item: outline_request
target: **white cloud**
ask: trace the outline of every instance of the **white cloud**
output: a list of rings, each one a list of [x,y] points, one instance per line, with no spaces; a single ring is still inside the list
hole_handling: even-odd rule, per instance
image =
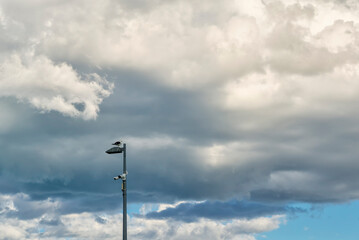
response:
[[[359,35],[358,28],[353,21],[336,20],[333,24],[328,26],[325,28],[315,36],[315,44],[319,47],[323,47],[327,48],[330,52],[337,53],[343,52],[350,51],[358,52],[358,48],[356,44],[359,39]]]
[[[18,194],[14,195],[0,195],[2,204],[0,207],[0,226],[1,234],[0,239],[5,239],[9,240],[16,239],[62,239],[66,237],[70,237],[78,239],[114,239],[122,235],[122,214],[118,213],[85,213],[61,215],[56,215],[56,208],[61,202],[50,200],[33,201],[23,194]],[[157,220],[134,217],[128,217],[128,232],[129,238],[138,239],[156,239],[160,240],[171,239],[175,240],[196,239],[202,239],[217,240],[221,239],[236,240],[240,240],[255,239],[255,234],[271,231],[276,229],[283,223],[285,223],[285,216],[281,215],[277,215],[270,217],[262,217],[249,220],[243,219],[235,219],[228,221],[217,221],[205,219],[189,223],[171,220]],[[41,215],[25,220],[21,220],[22,211],[29,211],[28,207],[35,211],[41,208],[46,208],[47,212],[42,212]],[[13,211],[18,207],[18,217],[9,217],[2,209],[8,209],[5,211]]]
[[[89,85],[71,68],[70,63],[78,63],[100,68],[130,69],[151,75],[151,79],[172,87],[199,89],[212,86],[226,89],[223,93],[231,110],[247,108],[253,109],[273,107],[272,103],[291,98],[291,92],[285,87],[287,79],[295,75],[305,79],[309,76],[330,73],[346,64],[357,64],[359,55],[357,18],[354,11],[349,11],[344,8],[333,8],[339,4],[332,2],[325,4],[320,1],[304,1],[300,4],[293,1],[254,1],[250,4],[230,1],[201,4],[191,1],[151,2],[144,8],[121,1],[106,0],[100,3],[95,1],[57,2],[53,5],[42,2],[26,7],[47,10],[39,17],[32,19],[28,16],[18,16],[13,10],[14,6],[7,1],[3,1],[2,20],[12,23],[12,29],[18,30],[3,29],[6,36],[28,36],[31,40],[26,43],[18,42],[17,52],[29,48],[35,50],[34,63],[27,65],[16,60],[7,60],[4,64],[16,65],[15,70],[33,67],[36,72],[43,61],[52,72],[55,67],[59,68],[75,82],[90,87],[81,93],[53,92],[51,96],[43,96],[43,90],[39,96],[16,96],[20,98],[26,98],[31,104],[44,111],[55,110],[70,116],[79,116],[85,119],[95,118],[99,110],[99,105],[103,98],[111,93],[100,85]],[[84,112],[78,111],[73,104],[80,103],[87,105]],[[45,58],[69,63],[57,66]],[[32,32],[24,31],[34,25],[38,26]],[[299,101],[304,97],[299,95],[295,98]],[[345,2],[352,8],[356,4]],[[63,81],[63,85],[72,83]]]
[[[0,195],[0,201],[1,199],[0,206],[0,214],[4,214],[8,212],[14,211],[18,211],[15,206],[13,200],[12,202],[12,197],[8,195]]]
[[[24,61],[18,55],[14,55],[10,58],[0,64],[0,96],[5,97],[15,97],[22,101],[28,102],[35,107],[45,112],[50,111],[57,111],[65,115],[73,117],[80,117],[86,120],[95,119],[99,111],[99,105],[103,99],[111,94],[112,85],[96,74],[89,75],[82,77],[70,66],[64,63],[60,64],[55,64],[45,56],[41,56],[28,59]],[[76,107],[77,104],[83,105],[83,110]]]
[[[197,222],[190,223],[162,220],[150,220],[138,218],[129,218],[128,233],[129,238],[138,239],[155,239],[162,240],[171,239],[175,240],[196,239],[202,239],[217,240],[221,239],[236,240],[255,240],[255,234],[270,231],[277,229],[284,219],[284,216],[272,216],[274,217],[260,218],[249,220],[234,220],[228,223],[217,222],[203,219]],[[60,217],[61,224],[55,226],[51,225],[41,224],[45,221],[40,222],[47,216],[36,219],[29,220],[5,219],[0,216],[0,229],[3,230],[0,239],[55,239],[62,239],[66,237],[70,237],[78,239],[114,239],[122,235],[122,214],[107,215],[105,214],[99,215],[87,213],[80,214],[74,214],[64,215]]]
[[[25,239],[26,233],[26,229],[16,226],[19,223],[16,223],[14,224],[14,221],[9,221],[7,222],[0,222],[0,225],[1,239],[10,239],[8,240],[17,239]],[[13,223],[14,225],[12,225]]]
[[[134,238],[147,239],[173,239],[177,240],[192,239],[209,239],[213,240],[218,239],[231,239],[236,240],[255,239],[254,234],[258,233],[271,231],[278,228],[284,217],[282,216],[275,216],[267,218],[259,218],[251,220],[234,220],[227,223],[216,221],[201,219],[199,222],[187,223],[172,221],[160,220],[134,219],[135,224],[143,227],[139,227],[133,226],[132,234]],[[157,229],[160,231],[153,231],[153,229]]]
[[[54,16],[51,26],[44,30],[45,34],[39,41],[37,49],[52,58],[71,60],[102,67],[129,68],[153,75],[163,83],[170,86],[192,88],[215,82],[225,82],[233,78],[241,78],[244,74],[261,71],[268,65],[275,71],[298,74],[316,74],[333,70],[337,66],[353,59],[353,55],[341,49],[334,54],[330,52],[332,48],[323,44],[318,45],[316,39],[321,38],[322,34],[317,36],[313,28],[314,24],[319,32],[331,26],[334,21],[340,19],[338,15],[333,15],[330,21],[318,23],[322,15],[332,10],[315,3],[310,4],[284,3],[277,1],[267,2],[265,6],[258,0],[249,5],[226,1],[220,4],[214,3],[200,4],[184,1],[174,1],[170,3],[157,3],[156,7],[141,12],[131,9],[127,9],[126,5],[108,0],[100,4],[95,2],[83,5],[81,1],[75,5],[63,5]],[[353,45],[355,39],[346,39],[347,43]],[[352,25],[352,34],[358,31]],[[73,22],[71,18],[79,18],[78,22]]]

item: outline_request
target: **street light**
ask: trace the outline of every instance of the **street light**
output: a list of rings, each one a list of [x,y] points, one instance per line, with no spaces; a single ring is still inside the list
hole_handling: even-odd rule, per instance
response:
[[[105,152],[108,154],[112,154],[123,153],[123,174],[117,176],[113,179],[116,180],[121,179],[122,181],[123,202],[123,240],[127,240],[127,191],[126,180],[128,172],[126,170],[126,146],[125,142],[121,148],[122,142],[118,141],[114,143],[111,145],[115,145],[117,147],[113,147]]]

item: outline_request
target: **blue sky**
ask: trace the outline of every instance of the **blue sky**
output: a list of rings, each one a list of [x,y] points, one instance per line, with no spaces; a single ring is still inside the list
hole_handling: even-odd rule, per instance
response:
[[[332,204],[315,207],[318,209],[305,213],[299,214],[295,217],[288,220],[288,222],[279,229],[266,234],[266,239],[276,239],[280,240],[290,236],[290,238],[295,240],[310,239],[326,239],[330,240],[339,239],[343,239],[354,240],[358,231],[356,226],[359,220],[358,216],[355,213],[359,207],[358,201],[344,204]]]
[[[228,240],[335,239],[352,240],[359,234],[356,228],[359,193],[358,162],[359,120],[359,3],[349,0],[253,0],[196,1],[190,0],[106,0],[100,1],[78,0],[0,0],[0,239],[114,239],[122,233],[122,196],[120,184],[112,179],[122,172],[121,156],[104,154],[111,144],[120,139],[127,142],[129,222],[129,239],[191,239]]]

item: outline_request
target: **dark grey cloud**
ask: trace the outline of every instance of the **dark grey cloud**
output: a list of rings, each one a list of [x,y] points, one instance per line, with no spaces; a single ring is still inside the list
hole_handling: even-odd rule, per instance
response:
[[[95,220],[97,222],[101,224],[104,224],[108,221],[106,219],[99,216],[97,216]]]
[[[250,196],[255,201],[301,201],[312,202],[343,201],[356,198],[357,166],[355,157],[357,137],[352,127],[354,123],[345,117],[312,118],[292,119],[271,129],[255,129],[251,131],[233,131],[227,135],[223,129],[230,124],[232,118],[225,118],[215,110],[198,107],[194,115],[179,109],[193,108],[187,96],[183,97],[181,93],[174,94],[139,87],[141,80],[129,83],[123,80],[116,86],[115,93],[103,103],[100,118],[95,122],[86,122],[65,118],[58,113],[40,114],[32,109],[22,109],[24,118],[33,120],[20,125],[13,132],[3,135],[1,159],[2,169],[1,192],[6,193],[23,192],[38,200],[50,197],[64,199],[63,213],[107,210],[120,207],[120,186],[111,179],[122,171],[121,155],[109,156],[104,153],[112,141],[122,136],[146,137],[146,143],[150,148],[143,148],[128,142],[129,202],[172,202],[178,199],[196,200],[215,199],[229,199],[235,196]],[[260,156],[247,161],[246,153],[234,146],[230,155],[224,151],[229,165],[212,166],[196,153],[196,149],[217,144],[227,144],[237,138],[256,143],[255,149]],[[153,149],[151,140],[156,135],[170,135],[175,140],[185,138],[185,142],[179,141],[175,144]],[[147,96],[153,100],[136,103],[137,96]],[[309,183],[305,181],[306,173],[318,175]],[[278,174],[280,182],[268,181]],[[169,119],[176,119],[176,124],[166,120],[167,115]],[[205,120],[210,127],[200,124]],[[127,117],[137,121],[126,121]],[[157,112],[153,118],[152,109]],[[297,171],[305,174],[297,176]],[[21,109],[21,104],[14,107]],[[221,121],[228,122],[222,126]],[[165,102],[169,107],[164,108]],[[350,170],[346,167],[350,163]],[[198,100],[192,99],[195,104]]]
[[[236,196],[245,196],[249,193],[254,200],[261,201],[340,201],[357,198],[352,189],[356,189],[356,176],[355,143],[359,140],[351,129],[352,121],[345,118],[325,118],[321,119],[309,118],[291,120],[272,129],[233,132],[222,140],[216,133],[229,124],[230,118],[226,118],[227,124],[216,127],[216,123],[222,121],[222,115],[214,116],[215,109],[203,109],[199,107],[196,114],[186,114],[182,111],[176,112],[176,105],[181,103],[180,109],[186,108],[191,103],[183,103],[181,94],[162,94],[151,89],[137,88],[138,92],[134,98],[141,95],[158,98],[143,107],[149,109],[143,111],[135,102],[131,110],[131,96],[126,95],[127,89],[132,95],[136,86],[122,82],[116,88],[114,95],[104,102],[101,115],[96,122],[73,121],[56,113],[40,114],[31,109],[23,109],[24,119],[32,117],[31,124],[18,125],[21,130],[4,136],[2,156],[2,193],[24,192],[34,199],[61,198],[65,200],[64,212],[100,211],[119,206],[120,186],[111,179],[121,171],[121,155],[110,156],[103,153],[118,136],[130,136],[147,137],[146,143],[150,148],[153,135],[170,134],[175,140],[187,137],[185,141],[157,149],[145,148],[128,143],[129,200],[133,202],[171,202],[177,199],[227,199]],[[245,153],[233,146],[233,153],[223,160],[231,162],[229,166],[211,166],[194,151],[215,143],[230,143],[235,137],[256,143],[256,151],[262,155],[249,161],[241,155]],[[296,176],[296,172],[312,173],[319,177],[309,184],[300,176],[292,182],[287,182],[291,175]],[[166,102],[172,110],[165,109],[157,113],[164,118],[152,117],[150,109]],[[278,173],[282,181],[268,184],[268,180]],[[169,111],[178,124],[167,122],[165,117]],[[211,128],[197,128],[202,122],[198,117],[207,121]],[[138,123],[125,120],[127,116],[138,119]],[[337,190],[333,187],[341,184],[345,186]],[[350,163],[351,169],[345,166]],[[280,172],[288,172],[284,176]]]
[[[189,222],[198,220],[198,218],[205,218],[217,220],[232,219],[248,219],[279,214],[300,212],[304,212],[305,210],[298,208],[275,205],[271,205],[253,202],[233,200],[228,202],[212,201],[207,201],[199,203],[182,203],[174,207],[168,208],[164,210],[150,212],[145,215],[146,218],[155,219],[173,219]]]
[[[63,225],[62,221],[60,219],[56,218],[42,218],[39,223],[43,225],[52,226],[56,226]]]

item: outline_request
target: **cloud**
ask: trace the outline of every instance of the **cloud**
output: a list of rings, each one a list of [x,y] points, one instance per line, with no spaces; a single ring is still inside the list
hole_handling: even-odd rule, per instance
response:
[[[188,239],[241,239],[239,240],[255,239],[254,234],[273,230],[279,227],[279,224],[284,220],[283,217],[278,215],[270,218],[258,218],[251,220],[235,220],[229,223],[224,223],[216,221],[208,220],[203,219],[197,222],[187,223],[180,223],[175,221],[153,220],[135,219],[148,228],[143,229],[134,228],[133,235],[135,238],[148,239],[179,239],[177,240]],[[155,229],[160,229],[160,231],[153,230]]]
[[[200,218],[213,219],[211,220],[240,219],[251,219],[263,216],[276,215],[298,211],[302,211],[304,210],[288,207],[262,204],[260,203],[233,200],[228,202],[210,201],[206,201],[198,203],[191,203],[189,202],[181,203],[173,207],[169,207],[162,210],[154,211],[146,213],[144,217],[151,219],[174,219],[189,222],[196,221]]]
[[[112,141],[120,138],[128,141],[129,200],[133,202],[172,203],[177,200],[226,201],[233,198],[254,200],[265,206],[270,202],[281,205],[292,201],[321,202],[340,202],[359,198],[357,173],[358,137],[357,117],[359,85],[358,48],[358,16],[355,5],[349,1],[303,1],[299,4],[292,1],[253,1],[249,3],[229,1],[201,3],[194,1],[151,1],[144,4],[140,1],[35,1],[3,1],[1,3],[0,24],[0,86],[1,94],[0,143],[1,147],[0,166],[1,191],[7,194],[26,193],[35,202],[53,198],[61,202],[61,214],[98,212],[121,207],[115,200],[121,195],[119,185],[111,181],[121,170],[120,156],[107,156],[104,152]],[[26,217],[35,217],[49,210],[40,207]],[[28,104],[47,114],[39,114],[27,108]],[[196,209],[190,204],[174,210]],[[72,118],[93,119],[97,121],[78,121]],[[56,217],[42,222],[56,223]],[[56,112],[73,117],[66,118]],[[114,82],[113,94],[110,82]],[[228,206],[213,204],[219,208]]]
[[[0,198],[2,202],[0,206],[0,214],[7,217],[12,218],[17,218],[23,220],[38,218],[46,213],[50,214],[55,211],[60,207],[60,203],[51,199],[47,199],[42,201],[32,201],[28,195],[19,193],[14,195],[1,195]]]
[[[20,100],[28,102],[36,108],[44,112],[51,111],[57,111],[65,115],[73,117],[80,117],[87,120],[96,118],[99,110],[99,105],[102,101],[104,97],[108,97],[111,93],[112,85],[96,74],[84,76],[85,79],[79,76],[72,67],[64,63],[56,65],[45,56],[36,57],[30,60],[26,63],[17,55],[13,55],[10,59],[0,64],[0,88],[2,97],[15,97]]]
[[[259,0],[249,4],[236,3],[232,1],[227,1],[219,6],[217,3],[198,4],[191,1],[173,1],[169,4],[161,1],[152,2],[146,9],[130,8],[127,1],[114,1],[108,0],[100,3],[92,2],[65,3],[58,6],[51,16],[44,17],[42,24],[47,26],[35,37],[38,41],[35,50],[53,59],[98,67],[100,69],[116,68],[121,69],[129,69],[152,75],[154,80],[168,86],[179,88],[201,88],[207,85],[216,84],[244,76],[248,73],[260,72],[269,67],[273,70],[281,73],[310,75],[328,72],[345,63],[357,60],[351,48],[343,48],[334,53],[326,44],[315,44],[322,34],[316,34],[329,27],[336,19],[337,15],[327,15],[328,20],[323,23],[319,17],[331,10],[317,3],[305,2],[301,4],[289,2],[272,1],[262,4]],[[352,38],[347,44],[354,46],[356,41]],[[80,20],[75,22],[71,18],[76,18]]]
[[[17,239],[21,238],[32,239],[60,239],[68,237],[80,239],[112,239],[122,234],[122,214],[111,211],[110,212],[61,214],[57,212],[61,206],[61,202],[49,199],[46,200],[34,201],[24,194],[16,194],[14,195],[0,195],[1,202],[0,209],[0,229],[2,229],[2,237],[6,239]],[[213,240],[220,239],[255,239],[254,234],[271,231],[278,228],[280,224],[285,223],[285,216],[276,214],[266,217],[258,216],[254,217],[249,220],[243,219],[237,219],[229,221],[221,221],[204,218],[199,218],[195,221],[185,222],[174,220],[149,219],[135,216],[133,217],[128,216],[129,221],[128,230],[129,237],[136,239],[189,239],[201,239],[205,238]],[[37,214],[29,216],[30,211]],[[88,226],[92,226],[90,232]],[[164,211],[169,208],[164,208]]]
[[[70,237],[80,239],[112,239],[122,234],[122,215],[117,213],[98,213],[94,214],[90,213],[55,215],[48,211],[30,219],[24,219],[0,213],[0,228],[2,231],[2,237],[6,239],[17,239],[21,238],[32,239],[60,239]],[[190,239],[202,239],[204,238],[213,240],[222,239],[255,239],[254,234],[271,231],[278,228],[280,224],[285,223],[285,215],[275,215],[268,217],[258,217],[250,220],[240,219],[229,221],[217,221],[206,219],[201,219],[187,223],[172,220],[168,221],[164,220],[148,219],[133,217],[128,217],[128,231],[129,237],[136,239]],[[0,196],[3,198],[16,200],[23,197],[19,195],[7,196]],[[48,205],[47,201],[38,201],[37,204],[43,204]],[[20,214],[22,209],[18,209]],[[33,205],[35,203],[27,203]]]
[[[126,9],[126,5],[116,1],[105,1],[100,4],[93,2],[89,4],[63,5],[49,27],[37,47],[38,51],[49,56],[53,59],[65,59],[92,65],[102,68],[125,68],[143,72],[153,74],[156,80],[168,86],[191,88],[193,86],[201,86],[209,82],[254,70],[258,68],[260,57],[252,44],[257,38],[255,19],[245,16],[236,16],[226,19],[230,16],[218,16],[219,25],[212,23],[212,16],[217,18],[218,4],[208,3],[204,5],[187,2],[174,1],[169,4],[160,1],[155,7],[140,13],[135,10],[130,11]],[[233,33],[234,28],[239,29],[251,39],[245,39]],[[232,3],[228,1],[220,7],[226,12],[231,7]],[[79,22],[69,22],[69,15],[83,19]],[[77,11],[69,10],[76,7]],[[192,11],[194,6],[197,12]],[[70,36],[65,39],[63,35]],[[85,21],[87,26],[82,26]],[[86,11],[80,10],[86,8]]]

